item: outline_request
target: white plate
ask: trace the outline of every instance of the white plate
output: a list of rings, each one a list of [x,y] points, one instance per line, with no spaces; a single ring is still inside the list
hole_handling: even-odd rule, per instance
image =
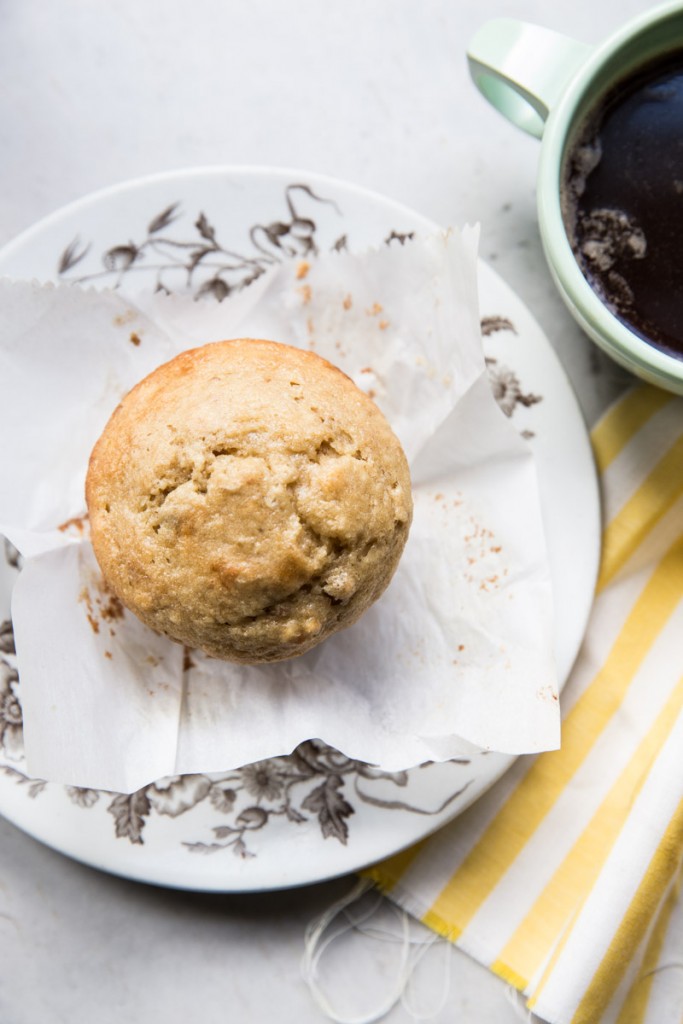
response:
[[[22,829],[61,852],[99,868],[142,881],[191,889],[219,891],[262,890],[310,883],[357,869],[410,845],[455,816],[482,794],[515,759],[489,753],[387,776],[317,743],[304,744],[292,755],[216,776],[197,775],[159,782],[127,797],[29,780],[23,771],[20,706],[17,700],[10,624],[0,634],[0,812]],[[172,290],[188,286],[211,302],[247,281],[256,265],[342,246],[355,251],[409,234],[438,230],[428,220],[386,199],[333,180],[293,171],[222,168],[191,170],[136,181],[89,196],[45,219],[0,251],[0,274],[21,278],[86,282],[134,292],[150,285]],[[600,545],[599,500],[591,449],[577,402],[550,344],[523,304],[488,266],[480,264],[480,300],[486,352],[498,400],[533,447],[536,456],[556,601],[556,648],[560,679],[565,680],[578,650],[591,605]],[[9,597],[16,568],[0,564],[0,619],[9,618]]]

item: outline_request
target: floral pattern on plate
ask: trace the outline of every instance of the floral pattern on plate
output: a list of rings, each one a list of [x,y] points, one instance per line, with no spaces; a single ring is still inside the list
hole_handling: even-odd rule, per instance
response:
[[[94,284],[118,288],[138,272],[153,276],[155,290],[170,293],[181,286],[199,298],[210,296],[219,301],[248,286],[274,264],[293,257],[315,257],[321,250],[317,223],[310,211],[302,212],[299,202],[303,195],[316,204],[331,206],[339,212],[336,201],[320,195],[305,183],[290,183],[284,189],[281,218],[250,226],[246,243],[240,246],[226,245],[220,240],[213,220],[201,209],[192,218],[193,232],[180,234],[169,230],[182,214],[180,199],[150,217],[145,235],[136,240],[120,241],[110,246],[99,255],[100,268],[83,273],[77,269],[91,252],[92,242],[82,242],[80,234],[75,236],[57,259],[56,270],[59,279],[79,284]],[[542,396],[524,392],[516,372],[489,355],[486,361],[494,396],[507,417],[511,416],[518,405],[528,407],[540,401]],[[501,315],[483,317],[481,323],[482,335],[485,339],[498,332],[518,333],[510,319]],[[392,229],[384,239],[384,244],[403,243],[413,236],[413,232],[402,233]],[[348,247],[348,235],[342,232],[326,249],[340,252]],[[533,432],[525,429],[522,436],[533,437]]]

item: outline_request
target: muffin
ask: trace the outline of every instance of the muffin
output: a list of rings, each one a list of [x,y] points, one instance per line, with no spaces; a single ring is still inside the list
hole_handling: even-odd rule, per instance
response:
[[[149,375],[126,396],[111,417],[91,456],[85,485],[93,548],[107,586],[150,628],[223,660],[248,663],[276,661],[300,655],[339,629],[352,624],[381,595],[393,575],[406,542],[412,514],[409,470],[402,448],[379,409],[346,375],[316,354],[271,341],[240,339],[210,344],[184,352]]]

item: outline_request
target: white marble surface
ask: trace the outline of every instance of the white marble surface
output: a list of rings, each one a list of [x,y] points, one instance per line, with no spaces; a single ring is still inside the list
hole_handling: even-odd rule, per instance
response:
[[[389,195],[444,225],[482,222],[482,253],[528,304],[556,348],[592,422],[626,378],[581,335],[555,293],[542,257],[535,215],[534,180],[539,144],[512,128],[489,108],[470,83],[464,55],[468,38],[489,17],[510,16],[542,23],[592,44],[599,41],[627,17],[652,6],[641,0],[584,0],[552,5],[536,0],[296,0],[114,0],[1,0],[0,7],[0,246],[50,211],[95,189],[152,172],[195,165],[250,164],[291,167],[330,174]],[[154,1016],[171,1024],[187,1020],[313,1022],[325,1020],[299,974],[305,924],[351,885],[350,879],[281,894],[220,897],[164,891],[109,877],[61,857],[0,820],[0,1020],[5,1024],[143,1022]],[[443,1009],[424,1020],[507,1024],[519,1019],[501,983],[461,954],[448,951],[452,982]],[[368,1011],[389,984],[394,955],[386,943],[370,943],[353,973],[353,1013]],[[443,951],[432,949],[422,970],[422,990],[433,971],[438,982]],[[385,1018],[393,1024],[415,1019],[400,1005]]]

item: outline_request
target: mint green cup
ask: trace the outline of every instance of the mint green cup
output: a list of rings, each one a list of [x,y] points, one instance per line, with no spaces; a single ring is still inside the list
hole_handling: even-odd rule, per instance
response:
[[[566,305],[584,331],[617,362],[649,383],[683,395],[683,361],[647,343],[612,314],[589,285],[574,257],[563,223],[560,194],[564,158],[577,127],[611,87],[651,60],[680,51],[683,68],[683,1],[659,6],[630,21],[595,49],[542,27],[507,19],[498,19],[485,23],[470,42],[467,55],[472,79],[487,100],[513,124],[542,140],[537,185],[537,208],[543,248],[553,279]]]

